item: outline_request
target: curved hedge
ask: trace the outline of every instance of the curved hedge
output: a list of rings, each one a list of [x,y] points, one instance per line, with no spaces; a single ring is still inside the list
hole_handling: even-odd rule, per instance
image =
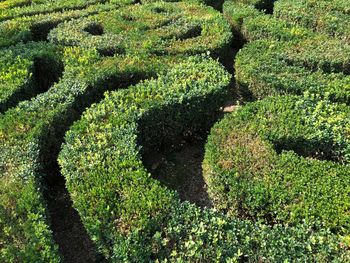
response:
[[[53,82],[57,81],[63,70],[61,59],[62,53],[59,47],[53,45],[42,43],[31,43],[27,45],[17,45],[11,48],[0,50],[0,112],[4,111],[10,107],[15,105],[21,100],[28,99],[37,94],[46,90]],[[43,79],[42,75],[46,75]]]
[[[45,204],[42,198],[42,189],[41,185],[43,176],[50,178],[48,172],[54,164],[65,131],[74,120],[78,118],[83,109],[102,96],[103,91],[114,88],[118,88],[118,84],[131,83],[143,78],[153,76],[162,69],[166,68],[182,59],[171,57],[139,56],[124,56],[102,59],[95,51],[83,50],[76,48],[67,48],[64,55],[65,71],[61,80],[47,91],[30,100],[19,103],[17,107],[10,109],[0,116],[0,141],[1,145],[0,158],[0,171],[1,177],[0,186],[2,190],[0,194],[1,206],[0,220],[2,229],[0,239],[2,246],[0,255],[4,261],[14,261],[18,260],[31,261],[50,261],[52,257],[57,259],[57,254],[53,248],[52,238],[48,227]],[[26,250],[21,249],[26,246]]]
[[[44,176],[50,180],[49,170],[55,166],[56,158],[65,132],[74,120],[78,118],[84,108],[100,98],[104,91],[130,85],[140,80],[154,76],[157,72],[168,69],[185,58],[161,53],[153,54],[149,51],[141,52],[134,51],[127,54],[116,54],[110,57],[102,57],[96,50],[94,45],[88,48],[72,47],[61,48],[53,44],[41,44],[63,50],[62,60],[64,65],[63,77],[47,91],[42,93],[28,101],[24,101],[0,116],[0,170],[2,178],[0,188],[1,209],[0,218],[2,233],[0,237],[2,261],[58,261],[57,249],[53,244],[51,233],[48,224],[45,203],[42,197],[42,180]],[[26,42],[32,39],[41,39],[53,27],[62,20],[70,19],[75,16],[85,16],[120,7],[120,2],[112,1],[106,4],[92,5],[82,10],[73,10],[55,13],[34,15],[1,22],[0,27],[6,33],[2,35],[0,46],[7,46],[17,42]],[[191,45],[191,39],[184,39],[181,43],[192,47],[180,47],[180,40],[177,48],[182,55],[191,54],[211,50],[211,45],[217,45],[209,35],[198,45]],[[218,19],[218,13],[213,10],[194,4],[189,4],[193,9],[200,12],[208,11],[209,17],[213,17],[214,21],[225,22]],[[217,42],[229,42],[231,38],[230,29],[218,26],[226,32],[219,31],[223,35],[214,37]],[[161,29],[166,35],[166,30],[172,28],[174,34],[181,33],[181,26],[185,23],[180,19],[177,23]],[[209,19],[194,20],[206,30],[213,30],[205,26]],[[18,45],[28,48],[42,45],[29,43]],[[186,7],[184,3],[173,4],[169,3],[160,5],[175,6]],[[137,43],[131,37],[128,44]],[[163,42],[157,42],[158,47],[162,47]],[[21,69],[19,65],[14,64],[16,70]],[[18,49],[12,46],[7,50]],[[148,7],[157,5],[149,3]],[[169,54],[173,53],[170,46]],[[135,5],[135,10],[141,9]],[[25,52],[20,55],[27,56]],[[23,95],[20,99],[26,99]]]
[[[126,255],[130,258],[146,258],[150,255],[140,255],[140,253],[149,253],[149,247],[141,248],[146,244],[139,243],[157,229],[174,203],[174,193],[162,187],[159,182],[151,178],[142,164],[138,141],[142,141],[143,145],[156,147],[165,138],[171,138],[182,133],[190,127],[205,127],[222,104],[230,81],[230,77],[217,62],[206,59],[192,58],[176,66],[166,74],[159,75],[157,79],[145,81],[133,87],[117,92],[105,94],[105,99],[85,112],[81,120],[73,125],[71,129],[66,135],[66,142],[60,155],[59,162],[75,207],[78,211],[86,228],[93,240],[97,242],[107,258],[118,258]],[[137,244],[131,244],[130,252],[127,246],[127,234],[137,229],[140,233]],[[115,249],[120,251],[127,248],[128,253],[114,253]]]
[[[130,4],[134,2],[131,0],[55,0],[57,1],[43,0],[8,0],[3,2],[0,6],[1,13],[0,16],[0,21],[7,20],[22,16],[31,16],[35,15],[52,13],[57,12],[76,10],[81,10],[93,5],[109,3],[114,4]]]
[[[331,36],[341,38],[345,40],[349,43],[350,39],[350,15],[349,2],[346,0],[335,0],[331,1],[323,0],[318,1],[308,0],[281,0],[276,2],[274,10],[274,13],[277,18],[282,19],[293,25],[298,25],[309,28],[315,31],[327,34]]]
[[[17,44],[19,42],[46,40],[49,31],[62,22],[71,20],[71,19],[84,17],[104,11],[118,8],[130,2],[121,2],[112,0],[105,3],[99,3],[86,6],[86,8],[78,9],[73,8],[69,10],[64,9],[60,11],[50,12],[46,13],[46,12],[24,16],[20,16],[0,22],[0,48],[7,47]],[[46,5],[40,5],[42,8]],[[22,8],[18,9],[22,11]]]
[[[321,100],[316,97],[307,95],[303,97],[272,97],[247,105],[214,126],[208,140],[203,167],[209,193],[218,208],[223,209],[234,215],[256,220],[261,219],[270,223],[289,223],[295,225],[304,221],[309,222],[322,222],[326,226],[337,232],[348,235],[350,228],[349,211],[350,207],[349,182],[350,139],[348,133],[350,126],[350,109],[345,105],[332,103],[327,100]]]
[[[229,25],[218,12],[209,7],[198,5],[194,3],[182,2],[171,3],[163,2],[158,2],[139,5],[133,5],[92,16],[78,20],[74,20],[60,25],[49,33],[49,38],[51,42],[70,46],[95,47],[103,54],[109,55],[122,52],[133,53],[170,54],[170,55],[183,53],[190,54],[195,54],[210,51],[217,56],[223,53],[229,45],[231,40],[231,34]]]
[[[294,42],[279,42],[267,40],[255,41],[246,45],[238,54],[235,62],[236,72],[236,80],[241,93],[253,98],[261,98],[272,95],[289,93],[294,94],[301,94],[305,91],[315,92],[320,94],[329,93],[331,99],[343,102],[349,103],[349,97],[350,77],[348,76],[349,70],[349,45],[333,39],[322,38],[312,38]],[[316,45],[322,41],[323,45]],[[259,56],[255,55],[259,52]]]
[[[230,79],[229,75],[215,61],[194,57],[176,66],[167,73],[159,75],[158,79],[148,80],[128,89],[105,94],[105,99],[87,110],[83,115],[82,119],[74,124],[66,135],[66,141],[58,159],[75,207],[78,211],[88,232],[107,258],[113,262],[128,261],[143,261],[146,257],[152,260],[206,261],[269,260],[280,260],[301,258],[305,260],[329,260],[349,257],[339,244],[340,241],[326,230],[316,232],[306,224],[293,228],[277,225],[273,228],[228,217],[209,209],[202,210],[186,203],[180,203],[176,193],[162,186],[148,174],[142,163],[141,152],[156,147],[189,129],[196,129],[206,126],[223,101]]]

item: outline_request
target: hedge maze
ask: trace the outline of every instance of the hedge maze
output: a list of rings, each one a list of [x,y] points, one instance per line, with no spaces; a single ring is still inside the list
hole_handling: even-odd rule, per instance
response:
[[[224,1],[200,0],[167,1],[145,0],[58,0],[0,0],[0,262],[88,262],[83,245],[74,258],[69,256],[62,247],[71,245],[57,238],[53,210],[49,186],[63,179],[73,207],[78,214],[78,222],[98,251],[100,260],[112,262],[348,262],[350,241],[350,181],[348,177],[350,157],[350,83],[349,2],[345,0],[328,1],[298,0],[228,0]],[[169,148],[184,136],[209,132],[202,165],[203,175],[213,207],[201,207],[180,199],[179,194],[158,181],[145,166],[143,156],[159,149]],[[232,99],[232,93],[240,97],[240,105],[235,112],[223,114],[223,106]],[[238,51],[234,59],[227,56]],[[234,65],[234,72],[227,71]]]

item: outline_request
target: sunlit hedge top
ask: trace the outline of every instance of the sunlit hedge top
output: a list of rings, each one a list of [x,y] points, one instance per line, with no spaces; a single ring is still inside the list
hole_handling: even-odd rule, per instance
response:
[[[52,42],[66,45],[88,47],[95,47],[103,54],[110,55],[116,53],[142,53],[144,52],[154,54],[177,54],[181,53],[192,54],[200,53],[208,51],[218,54],[224,50],[229,45],[231,38],[230,28],[228,24],[217,11],[211,8],[192,3],[181,2],[173,3],[160,2],[141,5],[134,5],[103,13],[78,20],[74,20],[60,25],[50,33],[49,38]]]
[[[350,103],[350,78],[349,76],[350,46],[344,42],[337,39],[333,39],[322,36],[317,36],[319,37],[306,39],[299,41],[285,42],[281,42],[266,40],[255,41],[245,46],[238,54],[235,62],[236,72],[236,79],[241,92],[251,98],[262,98],[268,96],[279,94],[300,94],[306,91],[322,94],[329,93],[331,99],[343,102]],[[255,55],[259,52],[259,56]]]
[[[304,221],[311,222],[321,222],[335,231],[348,235],[350,231],[350,220],[349,213],[350,207],[349,168],[350,154],[350,110],[346,105],[334,104],[326,100],[306,94],[304,97],[289,96],[283,97],[272,97],[247,105],[214,126],[209,137],[204,160],[204,174],[208,187],[208,191],[218,208],[238,216],[256,220],[260,219],[273,224],[277,222],[296,225]]]
[[[50,11],[50,8],[46,9],[46,4],[40,5],[32,5],[29,9],[34,11],[25,15],[21,15],[22,8],[17,9],[18,14],[11,19],[5,20],[0,22],[0,48],[16,44],[19,42],[46,40],[49,31],[62,22],[70,20],[74,18],[79,18],[98,13],[99,12],[118,8],[121,6],[132,3],[129,1],[103,1],[100,4],[98,0],[96,4],[84,4],[80,8],[79,6],[70,8],[60,8]],[[39,7],[42,12],[35,12]],[[49,1],[55,5],[55,1]]]
[[[348,0],[331,0],[333,1],[325,0],[280,0],[275,3],[274,12],[275,16],[293,25],[298,25],[306,27],[316,31],[328,34],[328,35],[343,39],[349,42],[350,40],[350,5]]]
[[[62,50],[60,47],[54,45],[43,43],[32,43],[28,45],[19,44],[11,48],[0,50],[0,112],[4,111],[10,107],[15,105],[18,101],[23,100],[45,90],[49,84],[58,80],[58,77],[63,69],[61,64]],[[39,74],[45,74],[44,78]]]

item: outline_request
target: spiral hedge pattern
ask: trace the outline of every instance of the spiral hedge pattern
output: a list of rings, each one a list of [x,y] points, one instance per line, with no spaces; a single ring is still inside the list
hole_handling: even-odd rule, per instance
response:
[[[5,262],[60,262],[64,260],[53,236],[44,189],[58,163],[71,199],[88,234],[107,262],[275,262],[286,261],[349,262],[349,191],[347,175],[350,155],[348,94],[350,65],[349,56],[348,7],[345,0],[329,1],[297,0],[232,0],[222,1],[202,0],[166,1],[144,0],[58,0],[2,0],[0,6],[0,261]],[[227,115],[213,126],[205,148],[203,173],[214,208],[200,208],[188,202],[181,202],[177,192],[167,188],[149,174],[142,161],[142,154],[169,145],[178,137],[208,130],[220,116],[223,105],[230,98],[232,77],[218,61],[225,61],[233,43],[244,43],[235,60],[235,81],[240,93],[251,100],[263,99],[243,106],[237,112]],[[223,2],[223,14],[213,8],[220,10]]]

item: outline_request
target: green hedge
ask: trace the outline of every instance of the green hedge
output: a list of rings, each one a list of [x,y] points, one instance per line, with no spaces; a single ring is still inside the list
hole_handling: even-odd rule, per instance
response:
[[[31,257],[35,261],[43,261],[58,260],[57,251],[53,244],[51,233],[48,226],[45,205],[42,195],[42,189],[41,184],[43,176],[48,176],[47,171],[55,165],[55,160],[65,131],[73,121],[78,118],[83,109],[102,96],[103,91],[129,85],[141,79],[148,78],[185,59],[177,56],[168,56],[161,52],[153,55],[148,52],[132,52],[122,55],[115,55],[111,57],[101,57],[93,45],[90,49],[82,49],[78,47],[65,47],[63,54],[64,72],[61,80],[47,91],[30,100],[19,103],[17,107],[10,109],[4,114],[0,116],[0,141],[2,148],[0,155],[1,172],[3,179],[0,184],[2,191],[0,195],[2,212],[0,216],[2,228],[6,230],[0,238],[3,261],[26,261]],[[21,22],[17,28],[16,19],[2,22],[2,26],[7,23],[9,35],[3,34],[4,46],[21,40],[26,41],[30,40],[32,32],[40,32],[40,26],[33,31],[33,21],[39,17],[46,19],[44,14],[30,17],[18,18]],[[178,41],[177,50],[184,55],[210,50],[212,46],[218,44],[208,35],[200,44],[191,46],[191,40]],[[110,5],[90,6],[91,9],[63,12],[64,19],[71,19],[71,14],[78,15],[91,15],[90,11],[97,12],[117,7]],[[219,18],[217,12],[206,7],[190,4],[196,11],[200,10],[202,15],[207,10],[216,22]],[[230,31],[228,26],[226,32],[220,31],[221,35],[217,41],[230,41]],[[58,18],[56,22],[55,14],[46,15],[50,18],[48,29],[61,18],[61,13],[56,13]],[[180,29],[183,24],[181,20],[167,28],[162,28],[163,32],[170,28],[177,34],[176,25]],[[185,3],[173,4],[166,5],[181,6]],[[21,31],[21,24],[27,29]],[[156,44],[160,47],[164,43],[160,42]],[[149,4],[149,8],[158,4]],[[27,44],[21,46],[28,46],[37,44]],[[203,26],[205,30],[213,30]],[[36,235],[28,235],[35,231]],[[13,191],[17,195],[10,195]],[[24,246],[28,250],[21,250]],[[11,37],[13,32],[17,33]]]
[[[74,120],[78,118],[83,109],[102,96],[103,91],[134,82],[140,79],[149,77],[177,62],[182,58],[146,56],[121,56],[103,59],[94,51],[82,50],[78,48],[67,48],[64,55],[65,71],[61,80],[47,91],[30,100],[19,103],[17,107],[10,109],[4,114],[0,116],[0,141],[1,145],[0,158],[0,173],[2,177],[0,184],[0,204],[1,208],[0,219],[2,229],[0,237],[1,249],[1,261],[25,261],[46,262],[52,259],[58,260],[48,225],[45,204],[42,198],[42,191],[41,184],[43,176],[50,176],[47,172],[54,164],[65,131]],[[27,260],[31,258],[36,260]]]
[[[87,230],[107,258],[112,258],[117,261],[125,257],[141,260],[150,256],[150,247],[144,243],[154,231],[160,229],[160,225],[175,201],[174,193],[161,186],[159,182],[151,178],[142,164],[138,142],[142,142],[145,148],[158,146],[164,139],[180,135],[190,128],[197,129],[208,126],[225,99],[230,77],[217,62],[194,57],[176,66],[166,74],[159,75],[157,79],[145,81],[126,90],[106,94],[105,99],[85,112],[81,120],[76,123],[66,135],[66,142],[60,155],[59,162],[75,207],[78,211]],[[129,244],[128,235],[136,229],[139,233],[133,243]]]
[[[10,107],[15,105],[22,100],[28,99],[41,92],[43,92],[56,81],[57,81],[63,70],[63,66],[61,60],[62,53],[61,48],[50,44],[42,43],[30,43],[26,45],[20,44],[7,49],[0,50],[0,112],[3,112]]]
[[[320,222],[334,231],[348,236],[350,232],[350,218],[348,214],[350,207],[349,183],[350,139],[348,133],[350,126],[350,109],[344,104],[334,104],[327,100],[322,100],[318,97],[307,94],[303,97],[272,97],[247,105],[214,126],[208,139],[203,167],[205,180],[208,186],[208,191],[217,208],[222,209],[231,214],[250,219],[257,220],[261,219],[271,224],[280,223],[296,225],[304,221],[311,223]]]
[[[26,0],[20,0],[10,1],[8,0],[0,6],[1,13],[0,16],[0,21],[12,19],[17,17],[26,16],[31,16],[35,15],[66,11],[75,10],[81,10],[93,5],[109,3],[118,5],[121,4],[130,4],[134,2],[131,0],[58,0],[54,1],[48,0],[36,0],[32,1]]]
[[[230,23],[233,29],[234,33],[240,35],[241,31],[241,27],[245,20],[250,18],[264,15],[264,11],[268,10],[272,10],[273,5],[275,1],[273,0],[226,0],[223,5],[223,13],[225,17]],[[243,35],[239,37],[244,37]]]
[[[274,13],[277,18],[284,20],[293,25],[298,25],[309,28],[316,31],[328,34],[335,37],[341,38],[349,42],[350,40],[350,19],[349,2],[346,0],[335,0],[331,1],[323,0],[318,1],[308,0],[281,0],[276,2],[274,10]]]
[[[83,9],[75,9],[59,11],[47,14],[45,13],[28,16],[21,16],[8,20],[0,22],[0,48],[6,47],[17,44],[19,42],[26,42],[31,41],[46,40],[49,31],[62,22],[77,18],[85,17],[99,12],[118,8],[123,5],[123,3],[117,4],[112,1],[110,3],[90,5]]]
[[[212,209],[203,210],[187,203],[183,203],[173,207],[166,225],[162,230],[157,232],[152,238],[153,248],[157,253],[155,258],[162,262],[300,262],[346,262],[350,260],[348,252],[344,249],[345,243],[326,229],[318,226],[320,230],[315,231],[314,227],[304,223],[294,227],[278,225],[271,227],[260,223],[256,223],[227,216]]]
[[[60,25],[49,33],[49,39],[54,43],[73,46],[91,47],[95,47],[103,54],[109,55],[122,52],[131,53],[172,54],[186,53],[187,54],[196,54],[209,51],[217,56],[224,53],[229,45],[231,40],[231,34],[229,25],[222,17],[219,12],[215,11],[211,7],[207,7],[193,3],[183,2],[170,3],[162,2],[158,2],[139,5],[133,5],[99,14],[78,20],[74,20]]]
[[[105,94],[105,99],[87,110],[79,121],[74,124],[66,135],[66,141],[59,157],[59,162],[75,207],[78,211],[88,232],[107,258],[112,262],[131,261],[144,261],[147,257],[150,261],[209,262],[233,262],[242,260],[255,261],[281,261],[285,260],[326,261],[348,259],[347,252],[341,248],[340,240],[326,229],[314,231],[315,225],[302,224],[297,227],[287,227],[280,225],[270,227],[263,224],[244,221],[207,209],[203,210],[187,203],[181,203],[175,193],[163,186],[148,174],[141,161],[142,152],[159,147],[163,141],[168,141],[186,131],[206,127],[224,99],[230,79],[229,75],[214,61],[197,57],[180,64],[156,79],[145,81],[129,89]]]
[[[236,79],[240,92],[247,97],[257,98],[261,98],[272,95],[289,93],[296,94],[300,94],[306,91],[322,94],[329,93],[332,100],[349,103],[349,96],[350,78],[347,74],[349,73],[349,45],[335,39],[329,39],[322,37],[317,37],[294,42],[279,42],[267,40],[255,41],[246,45],[238,54],[235,61],[236,75]],[[259,52],[259,56],[255,55]]]
[[[317,35],[310,30],[299,26],[292,26],[286,22],[269,15],[261,14],[254,16],[246,17],[240,28],[242,37],[248,42],[264,39],[269,39],[279,41],[294,41],[301,40],[314,37]]]
[[[32,1],[28,0],[5,0],[0,2],[0,9],[1,11],[5,11],[11,8],[25,6],[27,5]]]

